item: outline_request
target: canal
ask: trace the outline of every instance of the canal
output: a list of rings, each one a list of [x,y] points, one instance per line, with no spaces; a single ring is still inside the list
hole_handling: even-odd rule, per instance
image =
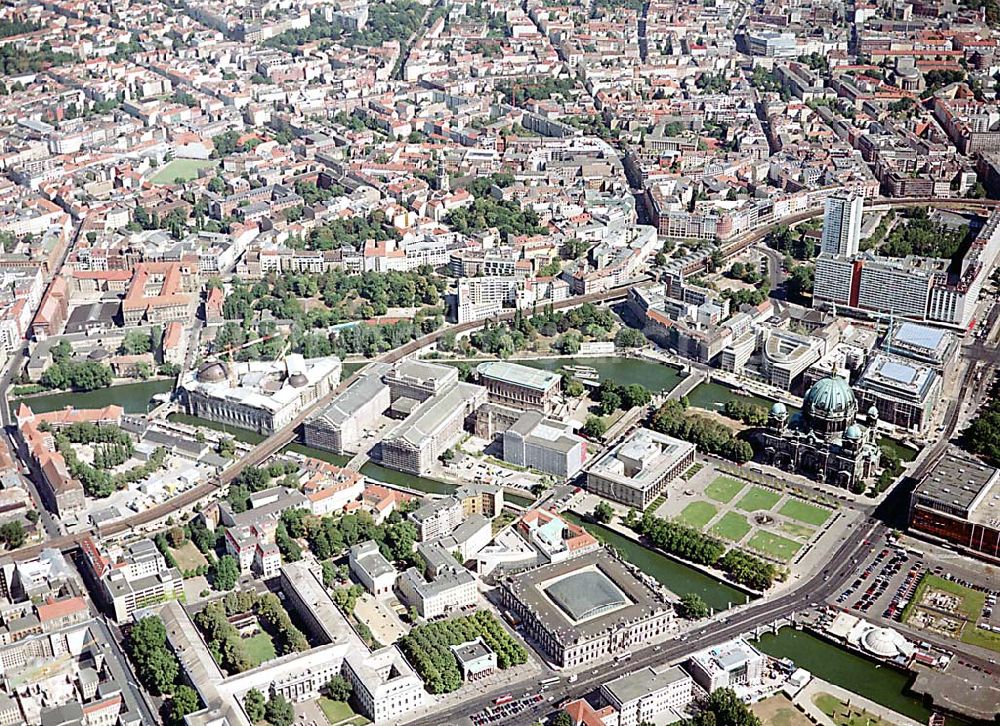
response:
[[[756,644],[760,650],[775,658],[788,658],[817,677],[853,692],[922,723],[927,723],[932,711],[924,705],[920,698],[909,691],[911,678],[908,674],[882,665],[839,647],[810,633],[786,627],[779,630],[777,635],[765,633]],[[948,722],[949,726],[963,726],[973,723],[949,717]]]
[[[373,480],[421,491],[432,494],[443,495],[451,494],[457,487],[452,484],[438,480],[415,476],[392,470],[370,461],[361,467],[361,473]],[[262,442],[266,437],[253,431],[234,427],[180,413],[168,414],[167,421],[208,428],[222,432],[240,441],[253,445]],[[336,454],[294,442],[285,447],[284,451],[290,451],[331,463],[341,467],[350,461],[350,456]],[[513,504],[525,507],[529,506],[534,500],[527,496],[519,496],[505,492],[505,500]]]
[[[265,440],[265,436],[256,432],[241,428],[231,426],[182,413],[171,413],[167,415],[167,421],[191,426],[207,428],[224,433],[236,440],[253,445],[258,444]]]
[[[568,512],[563,514],[568,520],[581,525],[589,532],[606,544],[615,548],[626,560],[654,578],[672,592],[679,596],[691,593],[697,594],[711,607],[717,611],[721,611],[746,601],[746,596],[743,592],[720,581],[695,568],[684,564],[643,546],[604,526],[589,522],[584,523],[579,518]]]
[[[726,385],[714,382],[706,382],[698,385],[687,395],[688,401],[691,406],[721,413],[724,406],[728,401],[738,401],[759,406],[769,411],[775,401],[757,395],[743,395]],[[787,409],[791,414],[800,411],[797,407],[788,405]]]
[[[374,480],[402,487],[419,490],[430,494],[447,495],[452,493],[457,489],[456,485],[439,480],[416,476],[396,471],[371,461],[362,466],[361,473]],[[505,491],[504,496],[505,501],[522,507],[529,507],[534,500],[530,497],[516,495]]]
[[[36,413],[43,413],[63,409],[69,406],[82,409],[91,408],[100,408],[114,404],[122,406],[126,413],[146,413],[150,407],[151,400],[154,395],[171,391],[174,383],[173,379],[164,378],[145,382],[117,385],[85,392],[64,392],[34,396],[22,399]],[[15,408],[21,402],[15,399],[11,405]]]

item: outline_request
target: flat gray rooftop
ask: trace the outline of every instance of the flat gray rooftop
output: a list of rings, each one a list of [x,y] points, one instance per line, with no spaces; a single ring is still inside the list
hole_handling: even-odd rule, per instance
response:
[[[543,392],[558,384],[561,376],[553,372],[504,361],[492,361],[479,364],[476,369],[478,376],[484,377],[538,390]]]
[[[641,698],[679,681],[690,680],[690,676],[679,666],[672,666],[664,669],[659,670],[649,667],[624,675],[604,685],[602,689],[608,692],[622,704]]]
[[[932,505],[939,504],[951,508],[958,508],[968,513],[981,498],[981,494],[985,494],[984,490],[998,480],[998,470],[959,448],[950,446],[940,460],[915,487],[914,495]]]
[[[894,332],[893,341],[917,348],[921,348],[929,350],[937,350],[945,339],[947,333],[942,330],[907,321],[898,325]]]
[[[502,585],[531,612],[542,627],[558,641],[566,645],[590,640],[604,635],[612,628],[656,616],[671,608],[663,591],[651,587],[636,577],[625,565],[603,548],[568,560],[539,567],[507,577]],[[598,614],[582,622],[574,622],[571,615],[560,606],[542,589],[561,577],[594,569],[610,580],[628,601],[624,606]]]

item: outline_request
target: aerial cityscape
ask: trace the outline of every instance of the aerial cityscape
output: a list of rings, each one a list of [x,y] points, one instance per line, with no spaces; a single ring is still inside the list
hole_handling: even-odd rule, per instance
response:
[[[1000,6],[997,0],[138,0],[5,0],[0,6],[0,614],[0,726],[669,726],[982,726],[1000,723]]]

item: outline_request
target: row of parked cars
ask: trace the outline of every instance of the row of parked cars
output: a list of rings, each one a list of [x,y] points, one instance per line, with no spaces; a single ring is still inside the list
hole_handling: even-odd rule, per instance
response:
[[[900,620],[902,616],[903,611],[913,596],[924,570],[922,566],[918,563],[911,566],[905,578],[898,588],[886,610],[883,613],[883,617],[890,620]]]
[[[519,699],[514,699],[509,696],[498,698],[494,705],[472,715],[471,719],[475,726],[485,726],[489,724],[497,724],[509,721],[526,709],[535,705],[543,700],[541,693],[533,695],[529,695]]]
[[[838,597],[837,604],[844,604],[858,592],[865,588],[857,601],[852,605],[852,609],[858,610],[863,613],[867,613],[876,600],[882,595],[887,584],[901,569],[910,557],[904,550],[898,549],[883,548],[868,565],[855,581]]]

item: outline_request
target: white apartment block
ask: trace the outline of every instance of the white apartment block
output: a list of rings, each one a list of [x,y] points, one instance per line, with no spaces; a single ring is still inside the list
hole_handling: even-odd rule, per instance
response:
[[[923,318],[926,314],[934,274],[918,267],[889,263],[872,263],[866,260],[861,270],[860,284],[858,290],[857,306],[866,309],[890,312],[896,315]]]
[[[88,536],[81,544],[81,548],[95,578],[100,582],[116,623],[126,622],[136,610],[168,600],[184,598],[183,579],[179,570],[167,566],[165,559],[151,540],[141,540],[130,545],[127,550],[117,546],[102,551]]]
[[[563,478],[568,478],[576,474],[583,466],[587,451],[587,442],[573,432],[570,424],[544,418],[540,411],[526,411],[503,435],[503,459],[515,465],[534,469]]]
[[[791,388],[793,382],[808,368],[820,359],[825,352],[824,340],[775,328],[767,331],[762,353],[762,370],[769,383],[773,386],[787,390]]]
[[[428,582],[418,570],[411,568],[399,577],[399,589],[405,603],[415,608],[422,618],[429,619],[453,613],[476,603],[477,599],[476,578],[466,570],[458,567],[457,562],[454,568],[441,571]]]
[[[601,693],[618,713],[618,726],[636,726],[645,722],[653,723],[661,715],[671,711],[678,714],[682,713],[694,698],[694,681],[679,665],[660,669],[649,667],[627,674],[600,686]]]
[[[817,260],[813,299],[818,305],[830,304],[841,305],[863,312],[870,312],[920,320],[963,329],[971,323],[983,287],[1000,255],[1000,213],[994,211],[958,264],[950,260],[912,256],[901,259],[876,257],[868,253],[850,257],[822,254]]]
[[[405,715],[423,705],[426,697],[423,682],[414,672],[396,646],[391,646],[369,653],[365,650],[349,652],[344,661],[344,671],[353,686],[353,694],[365,715],[377,724],[400,723],[406,720]]]
[[[518,290],[518,281],[516,277],[500,276],[491,276],[487,277],[464,278],[459,281],[455,298],[456,321],[461,323],[484,319],[496,315],[508,304],[512,305],[516,302]]]
[[[851,300],[852,282],[854,267],[854,262],[850,259],[827,254],[820,254],[816,260],[814,283],[814,298],[839,305],[849,305]]]
[[[379,597],[387,595],[391,593],[396,580],[397,572],[391,563],[382,555],[376,542],[370,540],[353,546],[349,549],[349,567],[351,572],[372,595]]]
[[[447,497],[447,498],[435,500],[423,506],[411,513],[411,520],[418,528],[420,541],[427,542],[449,535],[462,523],[466,515],[461,501],[455,497]]]
[[[762,683],[766,657],[742,638],[737,638],[720,645],[711,647],[692,655],[688,665],[695,682],[710,693],[720,688],[730,688],[734,686],[753,686]]]
[[[862,222],[863,198],[859,195],[838,195],[828,197],[825,203],[824,220],[821,241],[821,252],[838,255],[849,256],[856,254],[859,248]]]

